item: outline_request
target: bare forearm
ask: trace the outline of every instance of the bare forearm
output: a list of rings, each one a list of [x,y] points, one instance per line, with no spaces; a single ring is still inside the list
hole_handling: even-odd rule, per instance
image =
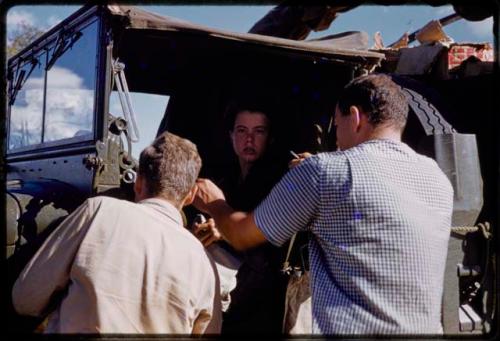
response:
[[[219,200],[209,205],[209,213],[214,219],[220,231],[226,240],[236,249],[241,251],[256,246],[266,240],[260,231],[255,225],[253,217],[253,214],[234,210],[223,200]]]

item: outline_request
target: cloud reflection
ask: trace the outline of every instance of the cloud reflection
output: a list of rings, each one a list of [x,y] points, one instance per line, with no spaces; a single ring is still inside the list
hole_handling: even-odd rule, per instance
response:
[[[87,135],[92,133],[94,99],[94,90],[85,88],[84,79],[68,68],[54,66],[48,74],[46,109],[46,118],[45,141],[53,141],[76,136]],[[26,83],[18,95],[16,102],[11,111],[11,137],[9,143],[9,149],[40,143],[41,133],[43,98],[43,77],[31,77]]]

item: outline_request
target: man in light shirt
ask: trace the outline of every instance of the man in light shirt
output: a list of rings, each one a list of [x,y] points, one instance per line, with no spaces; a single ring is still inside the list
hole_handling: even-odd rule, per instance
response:
[[[64,220],[50,236],[24,269],[13,287],[13,304],[17,312],[24,315],[39,316],[50,314],[46,333],[134,333],[198,334],[219,333],[221,321],[220,293],[217,274],[201,243],[183,226],[180,211],[184,205],[190,205],[196,193],[195,182],[201,167],[201,160],[194,144],[173,134],[163,133],[140,154],[138,177],[134,189],[137,203],[102,196],[89,199]]]

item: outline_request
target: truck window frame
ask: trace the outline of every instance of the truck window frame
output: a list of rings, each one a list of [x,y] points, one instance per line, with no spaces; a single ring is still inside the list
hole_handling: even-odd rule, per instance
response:
[[[11,109],[16,102],[7,105],[6,133],[7,141],[5,148],[6,155],[8,159],[39,157],[47,152],[57,151],[71,149],[71,147],[94,147],[96,142],[102,134],[102,129],[103,119],[99,116],[103,109],[102,93],[103,85],[103,78],[107,78],[101,72],[105,68],[106,54],[106,48],[102,38],[105,31],[102,13],[98,8],[94,7],[89,10],[83,15],[76,13],[57,25],[41,38],[33,42],[26,48],[11,60],[8,66],[9,73],[20,65],[22,67],[26,64],[26,60],[35,55],[43,55],[45,60],[38,60],[42,63],[44,84],[43,91],[42,126],[41,131],[43,137],[46,121],[47,74],[50,70],[45,69],[49,58],[47,56],[54,47],[61,33],[69,31],[78,32],[94,24],[96,25],[96,33],[93,39],[95,40],[96,51],[93,75],[94,79],[93,86],[93,109],[91,113],[92,117],[91,132],[83,136],[76,136],[50,141],[42,141],[38,143],[15,148],[9,148],[9,144],[11,133]],[[8,79],[9,86],[16,79]]]

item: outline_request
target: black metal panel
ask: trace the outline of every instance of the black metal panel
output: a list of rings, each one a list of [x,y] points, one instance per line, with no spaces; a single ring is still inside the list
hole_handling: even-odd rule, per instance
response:
[[[9,163],[7,177],[8,182],[13,180],[24,181],[36,181],[44,179],[56,179],[61,182],[67,184],[83,194],[89,196],[92,192],[92,182],[93,172],[85,167],[83,161],[85,155],[80,154],[78,155],[73,155],[50,158]]]

